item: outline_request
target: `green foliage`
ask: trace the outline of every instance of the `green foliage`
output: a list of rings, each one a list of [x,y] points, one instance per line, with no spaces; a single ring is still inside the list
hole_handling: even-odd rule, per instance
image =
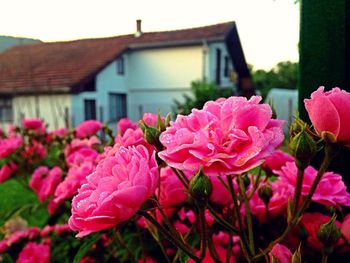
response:
[[[175,112],[178,114],[188,115],[193,108],[201,109],[207,100],[215,100],[221,97],[228,97],[233,95],[233,89],[229,88],[221,88],[217,87],[215,83],[209,83],[201,81],[195,81],[191,83],[191,96],[187,94],[184,94],[185,101],[182,103],[175,100]]]
[[[265,98],[267,94],[271,88],[295,89],[297,88],[297,85],[298,63],[288,61],[284,61],[278,63],[275,67],[267,71],[262,69],[256,70],[252,70],[253,81],[257,90],[260,90],[262,96]]]
[[[78,263],[90,250],[93,245],[94,244],[101,238],[101,234],[99,233],[95,234],[93,234],[85,238],[76,255],[75,255],[73,263]]]
[[[45,207],[40,204],[35,194],[30,189],[25,187],[17,181],[12,179],[0,184],[0,226],[4,224],[6,220],[15,215],[19,215],[27,221],[30,226],[38,226],[40,227],[45,225],[48,218],[48,214]]]

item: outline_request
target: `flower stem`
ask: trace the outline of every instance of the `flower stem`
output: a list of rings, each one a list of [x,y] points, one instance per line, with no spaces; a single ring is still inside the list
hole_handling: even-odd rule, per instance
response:
[[[302,189],[303,179],[304,175],[305,165],[299,165],[297,160],[298,175],[297,176],[296,188],[295,189],[293,202],[292,215],[295,216],[296,212],[297,212],[301,195]]]
[[[181,240],[177,239],[172,236],[172,233],[165,229],[162,225],[157,222],[157,220],[148,213],[144,211],[140,210],[139,209],[138,214],[142,216],[155,226],[158,230],[166,239],[172,243],[177,247],[181,249],[191,258],[196,262],[200,262],[200,259],[195,255],[190,247]]]
[[[236,234],[240,234],[239,233],[238,229],[237,229],[229,223],[224,218],[220,217],[220,216],[210,204],[208,204],[207,207],[212,215],[216,221],[224,227]]]
[[[231,175],[227,175],[226,177],[227,179],[230,192],[233,203],[233,207],[236,220],[237,218],[238,223],[239,237],[240,235],[242,245],[242,249],[247,258],[247,259],[250,263],[250,259],[252,255],[252,252],[248,243],[246,233],[244,232],[244,228],[242,220],[240,214],[239,210],[239,206],[237,196],[234,189]]]
[[[207,240],[208,238],[206,225],[205,216],[205,209],[201,207],[198,208],[199,212],[199,219],[200,237],[200,259],[203,260],[206,254],[207,244]]]
[[[307,196],[306,197],[301,207],[295,214],[292,219],[288,224],[287,227],[280,237],[275,240],[269,244],[269,246],[256,256],[253,258],[253,262],[261,260],[271,250],[275,244],[282,242],[293,228],[298,224],[299,218],[310,204],[312,197],[317,188],[318,185],[323,175],[326,171],[331,161],[337,153],[338,148],[334,145],[326,143],[325,148],[325,155],[323,161],[314,181]]]
[[[248,231],[249,243],[250,249],[254,257],[255,252],[254,239],[253,231],[253,227],[251,213],[245,187],[242,180],[241,175],[238,175],[239,187],[240,185],[242,198],[243,199],[246,212],[246,216]]]

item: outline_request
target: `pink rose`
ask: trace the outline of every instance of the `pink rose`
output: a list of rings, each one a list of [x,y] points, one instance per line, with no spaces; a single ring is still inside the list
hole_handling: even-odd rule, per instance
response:
[[[71,154],[66,158],[66,162],[68,167],[76,166],[80,166],[82,163],[87,162],[94,162],[98,157],[99,153],[93,149],[88,147],[83,147],[85,148],[81,148]]]
[[[212,186],[212,191],[209,198],[210,202],[223,207],[225,206],[229,206],[232,202],[231,194],[224,184],[221,182],[217,176],[209,176]],[[233,182],[235,190],[236,189],[238,189],[236,184],[234,180]],[[220,178],[227,184],[227,180],[224,176],[224,178]]]
[[[188,196],[188,195],[184,186],[169,166],[161,169],[160,176],[160,190],[159,201],[161,206],[164,207],[170,207],[182,204],[183,203],[187,200]],[[158,195],[159,193],[159,188],[158,190]]]
[[[263,166],[264,168],[269,170],[270,171],[276,170],[280,170],[282,166],[284,166],[286,162],[291,162],[295,161],[294,157],[280,150],[276,150],[272,155],[266,158],[264,164],[263,162]]]
[[[145,123],[148,126],[152,127],[156,127],[158,120],[158,115],[156,114],[151,113],[147,112],[149,113],[144,113],[144,114],[142,118],[142,119]],[[161,120],[164,121],[165,121],[164,117],[161,117]]]
[[[30,130],[32,130],[40,134],[42,134],[46,132],[46,129],[45,124],[43,120],[38,118],[33,118],[29,119],[24,119],[22,120],[22,124],[23,128]]]
[[[350,243],[350,214],[348,214],[344,219],[343,221],[340,229],[342,234],[346,240]]]
[[[205,175],[224,175],[241,173],[259,165],[269,156],[274,152],[275,148],[281,144],[284,138],[282,126],[284,122],[279,120],[272,120],[272,111],[269,105],[265,104],[259,104],[261,97],[254,96],[249,100],[242,97],[231,97],[227,99],[219,99],[216,101],[210,101],[205,104],[202,110],[193,109],[191,114],[187,116],[178,115],[176,120],[161,134],[160,140],[166,149],[159,153],[160,158],[167,162],[171,166],[178,169],[196,173],[202,164]]]
[[[311,121],[316,131],[321,135],[325,131],[332,133],[335,137],[337,142],[350,146],[350,93],[347,92],[338,88],[334,88],[330,91],[324,93],[324,87],[319,87],[316,91],[311,94],[311,99],[305,99],[304,101],[306,109],[308,112]]]
[[[61,181],[62,177],[62,171],[59,167],[55,166],[50,170],[45,166],[41,166],[35,170],[33,174],[29,185],[31,189],[35,191],[39,198],[40,202],[42,202],[46,200],[50,195],[54,194],[55,190],[57,186]]]
[[[50,246],[47,244],[38,244],[34,242],[29,242],[25,246],[20,253],[16,263],[49,263],[50,261]]]
[[[48,211],[49,209],[50,214],[54,214],[59,205],[65,200],[70,198],[75,195],[78,190],[80,186],[86,182],[86,177],[95,169],[95,164],[91,162],[86,162],[78,166],[71,167],[68,171],[67,175],[61,183],[57,187],[54,194],[54,198],[49,202]]]
[[[17,165],[12,162],[8,163],[10,164],[4,164],[0,169],[0,183],[1,183],[9,179],[12,173],[17,170]]]
[[[21,154],[24,159],[28,162],[30,163],[35,159],[43,160],[46,157],[47,151],[44,145],[41,143],[35,140],[32,140],[31,144],[26,146],[24,150]]]
[[[21,146],[22,142],[22,138],[20,137],[10,137],[8,138],[0,138],[0,158],[5,158],[11,154]]]
[[[104,125],[100,122],[96,120],[88,120],[79,124],[76,128],[76,137],[79,138],[84,138],[89,137],[96,134],[103,126]]]
[[[134,130],[138,128],[137,124],[132,122],[133,121],[128,118],[123,118],[119,120],[117,124],[118,135],[122,136],[128,128]]]
[[[307,241],[309,246],[310,246],[317,251],[321,251],[323,247],[322,243],[318,240],[317,233],[321,224],[324,224],[330,221],[331,217],[325,215],[320,213],[305,213],[302,217],[300,223],[300,225],[304,227],[307,233]],[[335,221],[336,226],[340,229],[341,225],[339,221]],[[337,244],[338,246],[342,241],[340,238]]]
[[[274,246],[269,254],[270,261],[271,263],[276,261],[273,261],[273,257],[280,263],[290,263],[292,258],[292,254],[290,250],[285,246],[277,243],[275,246],[274,244]]]
[[[127,220],[134,215],[141,206],[154,192],[156,188],[158,179],[158,169],[155,158],[155,152],[150,156],[148,151],[144,146],[140,145],[136,147],[122,148],[112,157],[108,157],[100,162],[97,167],[95,172],[87,177],[87,183],[82,185],[72,202],[72,215],[69,220],[69,224],[72,230],[80,231],[77,236],[81,237],[97,231],[113,227],[123,221]]]
[[[341,175],[331,172],[326,172],[322,177],[321,181],[320,181],[312,198],[312,201],[323,204],[327,206],[350,206],[350,194],[347,192],[346,187],[342,179]],[[297,178],[297,168],[295,162],[288,162],[278,171],[273,171],[280,176],[280,180],[292,187],[295,187]],[[317,172],[312,166],[308,166],[304,172],[304,176],[302,188],[302,196],[306,196],[309,192],[312,184],[315,179]]]

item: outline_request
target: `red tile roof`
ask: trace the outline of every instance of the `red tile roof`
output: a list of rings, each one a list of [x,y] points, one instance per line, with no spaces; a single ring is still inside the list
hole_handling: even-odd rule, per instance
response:
[[[125,35],[107,38],[93,39],[86,39],[63,42],[41,43],[37,44],[13,47],[0,54],[0,93],[14,93],[61,92],[71,92],[73,88],[81,83],[87,78],[95,74],[128,48],[138,48],[161,45],[182,44],[198,42],[205,40],[209,40],[224,39],[230,29],[234,26],[234,22],[230,22],[203,27],[172,31],[144,33],[139,37],[132,35]]]

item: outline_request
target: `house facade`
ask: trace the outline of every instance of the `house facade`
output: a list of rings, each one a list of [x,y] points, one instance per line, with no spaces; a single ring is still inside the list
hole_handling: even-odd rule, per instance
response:
[[[10,122],[18,123],[22,118],[37,117],[45,119],[50,129],[75,126],[86,119],[95,119],[113,125],[122,117],[128,117],[135,121],[141,118],[144,112],[160,112],[164,115],[171,111],[174,99],[181,101],[184,93],[190,92],[191,81],[203,80],[216,82],[219,87],[240,87],[240,80],[250,78],[235,24],[231,22],[211,26],[173,31],[146,33],[142,33],[139,26],[135,35],[128,35],[111,38],[80,40],[66,42],[44,43],[22,47],[12,48],[0,55],[0,120],[3,126]]]

